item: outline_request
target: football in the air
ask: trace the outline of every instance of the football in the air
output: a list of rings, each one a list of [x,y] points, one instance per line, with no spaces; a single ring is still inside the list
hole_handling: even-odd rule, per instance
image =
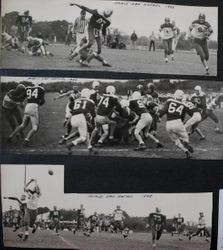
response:
[[[49,175],[53,175],[54,174],[53,170],[49,169],[48,172]]]

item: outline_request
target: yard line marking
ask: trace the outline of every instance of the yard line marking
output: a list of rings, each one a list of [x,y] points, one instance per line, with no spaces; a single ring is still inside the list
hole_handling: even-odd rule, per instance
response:
[[[78,248],[74,245],[68,241],[63,237],[60,235],[59,234],[59,238],[66,244],[76,250],[76,249],[80,249]]]

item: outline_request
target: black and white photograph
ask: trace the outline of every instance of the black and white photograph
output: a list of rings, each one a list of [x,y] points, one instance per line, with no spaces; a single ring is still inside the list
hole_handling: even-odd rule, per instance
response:
[[[217,76],[218,32],[218,7],[192,6],[163,4],[155,2],[105,1],[96,0],[92,1],[79,0],[77,1],[67,0],[2,0],[2,7],[2,69],[31,69],[37,70],[44,69],[52,70],[120,72],[158,74],[197,75],[201,76],[208,75]]]
[[[121,193],[111,194],[68,194],[64,193],[64,166],[46,165],[1,165],[3,232],[4,245],[8,247],[26,248],[81,249],[90,250],[95,249],[99,250],[132,249],[139,250],[153,249],[170,250],[174,248],[185,250],[210,250],[212,223],[212,193],[134,193],[125,194]]]
[[[223,249],[223,190],[220,190],[219,193],[219,209],[218,226],[218,243],[217,247],[218,246],[217,250],[219,250]]]
[[[223,150],[222,137],[223,129],[222,125],[223,119],[223,93],[222,82],[218,81],[176,80],[171,79],[125,80],[69,78],[41,78],[19,77],[1,77],[1,88],[3,96],[2,107],[2,153],[25,154],[51,154],[131,157],[154,158],[187,159],[223,159]]]

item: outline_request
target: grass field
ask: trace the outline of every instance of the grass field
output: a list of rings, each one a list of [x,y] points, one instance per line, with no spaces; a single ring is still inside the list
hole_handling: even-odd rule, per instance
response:
[[[68,154],[65,145],[59,145],[58,142],[61,136],[64,134],[65,130],[62,125],[64,120],[65,108],[67,100],[66,98],[55,101],[52,99],[58,94],[52,93],[46,93],[46,103],[40,109],[40,127],[38,133],[33,137],[31,145],[29,148],[24,148],[21,141],[17,141],[14,139],[12,143],[8,144],[6,139],[10,132],[8,124],[4,121],[3,128],[3,151],[8,152],[15,153],[38,154]],[[98,149],[98,155],[107,156],[119,156],[123,157],[127,156],[136,157],[163,158],[185,158],[184,154],[180,151],[176,149],[175,145],[170,140],[166,132],[165,125],[165,118],[158,125],[158,136],[165,147],[161,149],[157,149],[155,144],[149,140],[147,142],[147,149],[143,152],[137,152],[133,150],[136,146],[138,144],[134,141],[126,145],[107,146],[101,149]],[[193,157],[193,159],[223,159],[223,147],[222,134],[216,134],[214,131],[214,123],[209,118],[201,123],[200,127],[206,136],[206,141],[200,141],[198,135],[195,134],[191,136],[191,142],[195,150]],[[85,145],[77,146],[73,151],[73,155],[89,155]],[[223,110],[217,110],[216,113],[222,123],[223,121]]]
[[[13,233],[11,228],[4,228],[4,242],[5,246],[18,247],[26,248],[24,247],[33,248],[31,247],[40,248],[51,248],[70,249],[93,250],[147,250],[152,249],[151,238],[151,233],[134,233],[127,238],[124,239],[121,234],[114,234],[102,232],[100,233],[94,233],[88,238],[78,231],[75,235],[71,232],[62,231],[59,237],[52,231],[43,230],[43,231],[38,230],[34,235],[30,235],[29,241],[24,242],[17,237],[16,233]],[[158,244],[156,249],[163,250],[210,250],[210,244],[205,241],[203,237],[202,238],[198,237],[194,238],[190,241],[184,236],[183,241],[179,241],[177,236],[172,236],[168,234],[163,234]]]
[[[188,52],[178,51],[175,56],[176,61],[165,64],[163,57],[163,51],[159,50],[152,52],[141,50],[117,50],[104,48],[102,54],[105,59],[113,66],[104,68],[98,61],[92,61],[90,68],[81,67],[75,60],[71,62],[68,58],[71,48],[64,45],[52,45],[48,48],[54,55],[54,57],[46,57],[48,58],[30,56],[26,54],[22,54],[19,52],[12,52],[4,50],[2,52],[2,68],[21,69],[36,69],[67,70],[93,70],[123,72],[145,73],[160,74],[170,74],[193,75],[204,75],[204,70],[201,64],[200,59],[194,51]],[[209,63],[210,71],[210,75],[217,75],[217,57],[216,53],[211,53]]]

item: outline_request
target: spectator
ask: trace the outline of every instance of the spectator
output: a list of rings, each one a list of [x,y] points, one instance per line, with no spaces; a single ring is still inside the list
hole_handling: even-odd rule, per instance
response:
[[[135,50],[136,41],[138,40],[137,34],[135,32],[135,30],[134,30],[130,38],[132,43],[132,49]]]
[[[150,43],[149,44],[149,51],[153,50],[152,49],[152,47],[154,52],[155,50],[155,42],[156,38],[154,33],[153,31],[149,38]]]

